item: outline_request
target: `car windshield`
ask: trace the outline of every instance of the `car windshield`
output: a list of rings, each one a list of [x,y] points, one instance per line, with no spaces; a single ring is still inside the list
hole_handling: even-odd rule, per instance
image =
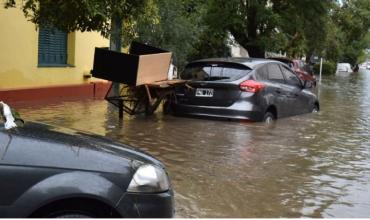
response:
[[[298,66],[300,69],[304,69],[305,65],[303,61],[302,60],[298,60]]]
[[[244,76],[250,72],[251,70],[247,68],[236,67],[232,67],[218,66],[206,65],[208,66],[203,66],[187,67],[180,75],[181,79],[187,80],[202,81],[231,81],[236,80]]]

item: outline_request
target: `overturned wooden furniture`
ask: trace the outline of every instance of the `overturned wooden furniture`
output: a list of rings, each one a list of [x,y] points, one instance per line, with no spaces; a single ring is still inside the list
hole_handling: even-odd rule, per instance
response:
[[[171,100],[171,97],[174,97],[174,87],[183,85],[187,82],[183,80],[167,80],[172,53],[158,48],[135,42],[133,42],[130,47],[129,54],[119,52],[111,51],[106,48],[95,48],[94,63],[92,73],[94,77],[105,79],[114,82],[120,83],[119,88],[115,89],[113,83],[104,98],[119,109],[119,117],[123,118],[123,111],[131,115],[144,113],[149,116],[157,109],[161,102],[166,99]]]
[[[130,47],[129,54],[108,50],[108,48],[95,48],[94,60],[92,74],[94,77],[108,80],[132,86],[137,86],[160,81],[167,80],[171,59],[172,53],[158,48],[135,42],[133,42]]]
[[[113,91],[111,86],[105,98],[109,102],[114,105],[119,109],[120,113],[120,118],[124,117],[123,116],[123,112],[133,115],[139,114],[152,115],[156,110],[159,106],[162,101],[169,101],[175,99],[175,88],[178,86],[183,86],[188,81],[182,80],[167,80],[136,86],[131,86],[124,84],[121,85],[119,95],[115,95]]]

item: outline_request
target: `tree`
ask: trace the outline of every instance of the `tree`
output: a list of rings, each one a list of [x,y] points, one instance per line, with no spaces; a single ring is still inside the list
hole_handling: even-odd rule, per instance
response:
[[[213,29],[207,23],[206,17],[208,5],[208,0],[155,0],[154,4],[157,10],[157,18],[149,20],[145,17],[138,18],[131,27],[132,32],[126,32],[127,36],[123,35],[125,39],[141,41],[173,52],[174,62],[181,71],[186,63],[192,60],[208,57],[221,56],[229,56],[229,48],[227,44],[228,35],[227,32]]]
[[[265,50],[269,48],[275,44],[274,40],[279,33],[275,28],[279,18],[273,12],[271,7],[267,4],[268,0],[249,0],[245,1],[235,0],[224,1],[220,0],[209,0],[209,11],[207,17],[207,22],[214,30],[222,30],[230,32],[238,43],[248,50],[250,56],[255,57],[264,57]],[[269,39],[273,41],[267,41],[266,39]]]
[[[303,54],[309,50],[313,51],[318,48],[322,49],[325,42],[325,27],[327,23],[328,15],[332,1],[330,0],[302,0],[298,1],[294,0],[232,0],[228,1],[216,0],[209,0],[210,10],[208,21],[211,26],[230,32],[238,43],[247,49],[251,57],[264,57],[265,51],[282,51],[287,52],[293,56]],[[319,37],[322,41],[316,41]]]
[[[178,67],[182,68],[189,59],[189,55],[193,50],[195,45],[199,38],[200,32],[203,29],[201,20],[203,7],[202,1],[188,0],[155,0],[153,2],[156,7],[156,19],[148,19],[145,17],[138,18],[132,27],[132,31],[129,36],[125,36],[126,39],[141,41],[142,42],[171,51],[173,54],[174,62]]]
[[[363,50],[368,47],[369,43],[370,11],[370,1],[366,0],[346,0],[334,10],[332,17],[333,23],[337,26],[338,30],[337,38],[336,39],[340,53],[336,61],[345,62],[349,63],[354,64],[358,63],[360,58],[363,57]]]
[[[290,1],[272,0],[273,11],[280,16],[279,28],[285,36],[286,43],[282,50],[292,57],[295,57],[305,55],[308,57],[314,53],[319,54],[324,51],[327,43],[328,30],[330,18],[329,13],[333,6],[333,2],[330,0],[310,0]]]

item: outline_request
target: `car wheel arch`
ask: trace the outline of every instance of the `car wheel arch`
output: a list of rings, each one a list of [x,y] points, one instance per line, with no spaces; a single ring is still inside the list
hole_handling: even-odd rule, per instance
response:
[[[73,172],[57,174],[49,177],[37,183],[21,195],[15,203],[14,205],[18,207],[22,207],[23,216],[29,216],[36,211],[48,204],[65,199],[80,198],[88,199],[102,202],[112,207],[116,205],[124,194],[124,190],[103,177],[95,174],[84,172],[75,171]]]
[[[315,101],[314,103],[314,107],[317,107],[319,111],[320,109],[320,105],[318,101]]]
[[[272,113],[274,116],[276,120],[278,118],[278,114],[277,109],[274,105],[269,105],[266,109],[265,114],[268,112]]]
[[[71,209],[71,207],[75,206],[76,210],[80,210],[77,208],[83,204],[84,210],[82,207],[81,211],[86,211],[88,214],[90,209],[91,211],[90,214],[95,215],[94,217],[102,217],[106,218],[109,217],[118,218],[122,218],[118,211],[111,205],[97,198],[93,198],[89,196],[78,195],[80,196],[69,197],[67,198],[61,198],[53,200],[39,207],[35,210],[29,215],[27,217],[33,218],[37,218],[50,217],[50,214],[56,213],[58,211]],[[99,210],[99,214],[94,212],[93,210]]]

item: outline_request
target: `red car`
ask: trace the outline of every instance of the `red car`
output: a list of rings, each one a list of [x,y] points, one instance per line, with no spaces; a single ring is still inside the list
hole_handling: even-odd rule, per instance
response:
[[[303,61],[298,59],[291,59],[283,57],[278,57],[280,58],[269,58],[271,59],[279,61],[284,63],[288,65],[301,80],[306,81],[307,81],[308,87],[312,87],[312,88],[316,86],[316,79],[315,75],[310,73],[305,70],[305,65]]]

